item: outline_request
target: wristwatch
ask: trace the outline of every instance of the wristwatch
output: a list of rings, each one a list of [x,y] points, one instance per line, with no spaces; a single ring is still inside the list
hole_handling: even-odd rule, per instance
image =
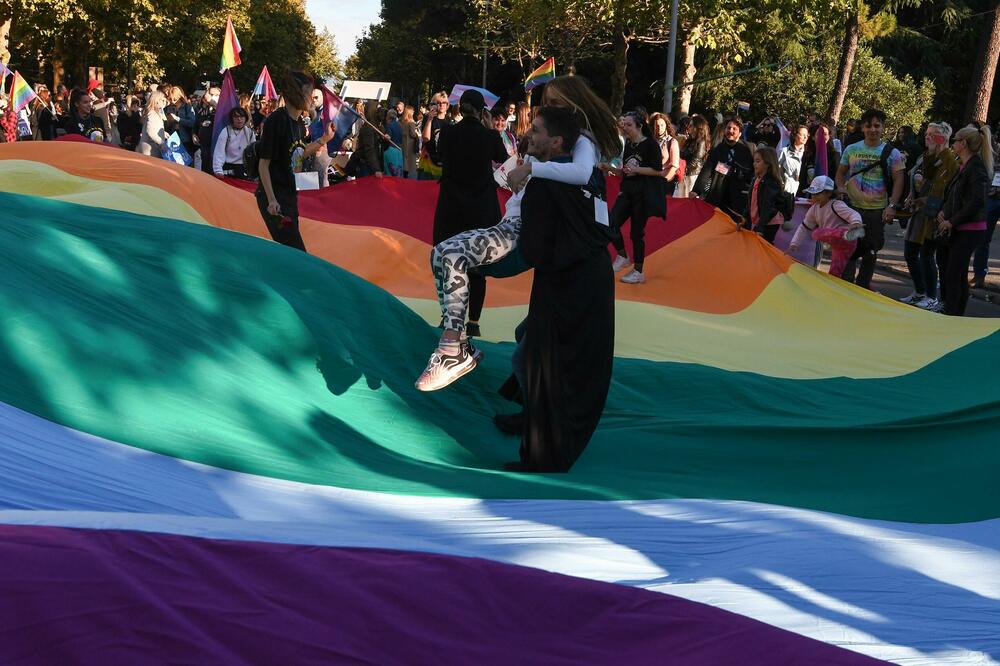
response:
[[[895,210],[897,208],[897,204],[893,202],[889,202],[887,206],[887,208]]]

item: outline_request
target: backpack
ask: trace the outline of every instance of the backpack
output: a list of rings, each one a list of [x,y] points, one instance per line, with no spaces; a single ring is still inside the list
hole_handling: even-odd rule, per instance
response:
[[[248,144],[243,153],[243,158],[244,166],[247,178],[251,180],[257,180],[259,177],[259,141],[255,141]]]

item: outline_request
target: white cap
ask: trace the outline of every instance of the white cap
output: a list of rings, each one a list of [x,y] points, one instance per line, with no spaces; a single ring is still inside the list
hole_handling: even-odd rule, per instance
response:
[[[805,191],[806,193],[815,194],[825,191],[835,191],[836,187],[836,184],[834,180],[828,176],[817,176],[812,181],[809,187]]]

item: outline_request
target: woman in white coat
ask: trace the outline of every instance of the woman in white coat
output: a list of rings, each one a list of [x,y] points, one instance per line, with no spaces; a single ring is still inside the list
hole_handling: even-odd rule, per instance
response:
[[[144,155],[161,157],[168,138],[164,128],[164,123],[166,118],[163,110],[167,104],[167,100],[164,94],[158,90],[151,94],[146,106],[143,117],[143,128],[136,151]]]

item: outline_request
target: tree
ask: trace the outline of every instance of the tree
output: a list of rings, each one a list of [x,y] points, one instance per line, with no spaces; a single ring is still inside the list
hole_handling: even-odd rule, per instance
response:
[[[964,117],[966,121],[986,122],[987,118],[997,65],[1000,57],[1000,2],[994,0],[992,10],[993,17],[987,17],[982,27],[982,35],[980,40],[977,58],[970,84]]]
[[[831,36],[816,40],[807,45],[809,53],[797,59],[787,68],[757,72],[741,78],[715,82],[710,86],[705,86],[704,101],[718,108],[734,108],[738,99],[749,100],[753,109],[759,109],[762,113],[776,113],[789,124],[802,119],[806,114],[822,108],[827,101],[829,85],[840,66],[836,38]],[[908,76],[897,78],[881,58],[874,55],[869,46],[862,44],[858,49],[852,69],[853,73],[842,111],[845,116],[857,118],[866,108],[877,107],[884,111],[891,127],[906,125],[917,127],[926,121],[935,96],[935,86],[929,79],[918,82]]]
[[[317,36],[316,45],[309,58],[309,69],[318,76],[325,79],[344,79],[343,64],[339,56],[339,51],[334,36],[325,26]]]

